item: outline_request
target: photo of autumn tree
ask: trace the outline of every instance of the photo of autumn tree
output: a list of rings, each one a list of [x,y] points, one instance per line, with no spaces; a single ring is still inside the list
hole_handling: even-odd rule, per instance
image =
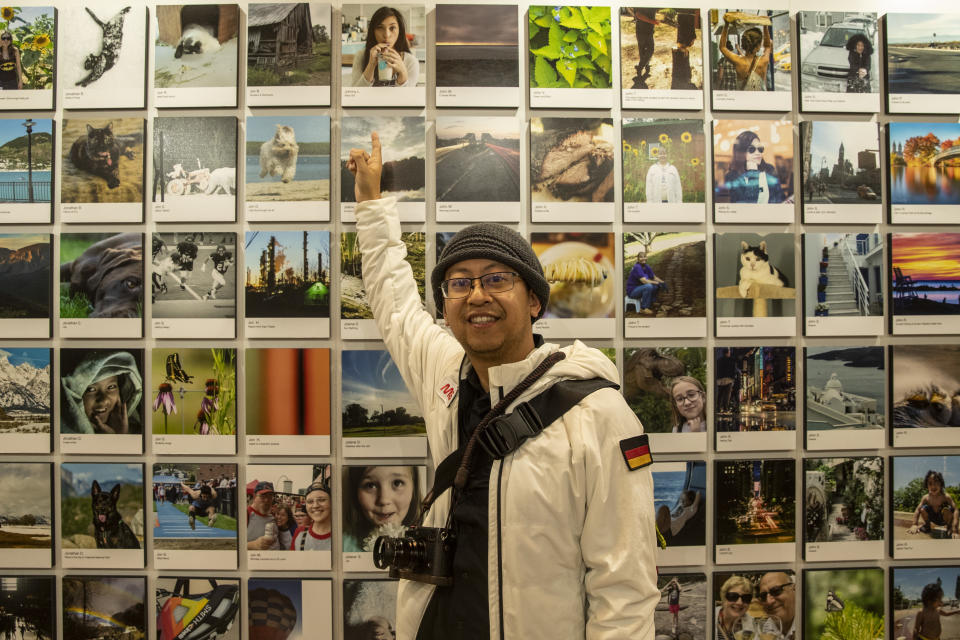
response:
[[[940,204],[953,205],[960,204],[960,123],[919,123],[897,122],[889,124],[890,197],[893,204]]]

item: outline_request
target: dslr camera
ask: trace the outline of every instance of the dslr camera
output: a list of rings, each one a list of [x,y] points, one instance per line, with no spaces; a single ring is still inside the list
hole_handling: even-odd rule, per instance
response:
[[[453,560],[456,543],[456,535],[451,529],[411,525],[402,537],[379,536],[375,542],[373,550],[374,565],[379,569],[389,569],[390,578],[400,578],[442,586],[449,586],[453,584]]]

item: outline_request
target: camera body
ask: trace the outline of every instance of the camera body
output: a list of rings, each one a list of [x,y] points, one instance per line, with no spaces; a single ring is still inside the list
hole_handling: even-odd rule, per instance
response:
[[[384,536],[378,537],[374,545],[373,552],[374,564],[379,569],[389,568],[390,578],[400,578],[442,586],[449,586],[453,584],[453,558],[456,545],[456,535],[451,529],[419,526],[413,525],[408,528],[404,536],[395,538]]]

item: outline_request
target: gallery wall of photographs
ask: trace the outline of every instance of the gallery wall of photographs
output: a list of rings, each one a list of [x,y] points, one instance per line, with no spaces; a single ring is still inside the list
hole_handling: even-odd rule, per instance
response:
[[[535,330],[561,345],[580,339],[603,350],[618,366],[623,395],[651,435],[656,523],[669,544],[659,552],[657,634],[676,638],[827,637],[908,637],[922,628],[938,596],[946,613],[960,609],[960,154],[960,14],[887,2],[861,11],[826,12],[822,3],[794,2],[772,10],[475,4],[338,4],[313,3],[160,4],[58,1],[0,8],[0,408],[0,624],[22,640],[85,637],[174,638],[183,625],[176,608],[206,599],[217,604],[220,637],[386,638],[395,624],[396,584],[374,566],[370,547],[378,535],[402,532],[433,477],[424,421],[382,343],[366,297],[356,233],[354,185],[345,160],[377,130],[384,145],[383,195],[396,197],[407,254],[426,306],[438,316],[425,278],[456,229],[481,220],[510,224],[530,240],[551,284],[550,304]],[[378,35],[378,26],[396,22],[394,36]]]

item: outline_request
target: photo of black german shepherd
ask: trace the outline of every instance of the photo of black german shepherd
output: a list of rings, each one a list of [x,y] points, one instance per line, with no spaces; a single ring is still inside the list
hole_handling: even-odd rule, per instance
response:
[[[140,543],[128,525],[123,521],[120,513],[117,508],[117,503],[120,493],[120,484],[115,485],[109,493],[102,491],[98,482],[94,479],[91,490],[91,500],[93,516],[93,523],[97,548],[104,549],[140,549]]]

